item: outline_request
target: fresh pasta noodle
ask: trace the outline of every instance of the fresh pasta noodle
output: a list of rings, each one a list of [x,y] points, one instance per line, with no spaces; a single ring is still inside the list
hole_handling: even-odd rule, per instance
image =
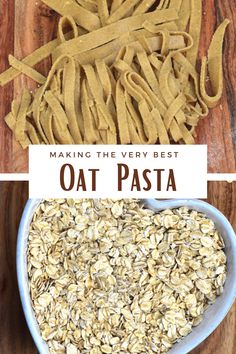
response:
[[[109,13],[107,1],[105,0],[98,0],[97,3],[98,8],[98,12],[101,22],[102,26],[105,26],[107,23],[109,17]]]
[[[222,96],[223,84],[223,68],[222,63],[224,34],[230,21],[224,20],[213,36],[208,52],[208,56],[203,58],[200,73],[196,69],[200,37],[202,16],[202,2],[193,0],[162,0],[155,6],[156,2],[151,0],[116,0],[112,1],[102,0],[69,0],[62,2],[55,0],[42,1],[63,16],[59,20],[57,38],[37,50],[22,60],[9,55],[10,69],[0,75],[0,86],[5,85],[19,75],[24,74],[38,83],[39,87],[32,93],[25,88],[20,98],[12,102],[11,112],[4,119],[18,141],[24,149],[30,144],[165,144],[178,143],[193,144],[195,139],[195,130],[200,119],[208,114],[208,110],[216,105]],[[52,57],[52,66],[46,78],[33,67],[48,56]],[[207,92],[206,83],[209,74],[212,91],[212,96]]]
[[[111,41],[119,37],[128,32],[132,32],[143,28],[143,23],[146,21],[150,21],[156,24],[167,22],[174,20],[178,18],[177,12],[173,9],[168,9],[166,10],[157,10],[150,13],[123,19],[117,22],[101,28],[97,30],[84,35],[65,42],[60,45],[54,50],[53,55],[54,60],[60,56],[66,54],[74,56],[80,53],[85,52],[98,47]]]
[[[106,22],[110,23],[108,24],[116,22],[121,19],[139,2],[139,0],[125,0],[111,15],[108,19],[108,21]]]
[[[226,19],[218,28],[214,35],[210,46],[208,52],[208,58],[204,57],[202,63],[200,85],[201,96],[208,106],[210,108],[214,107],[218,102],[222,96],[223,86],[223,74],[222,59],[223,41],[225,30],[229,23]],[[212,89],[214,96],[209,96],[206,91],[205,87],[207,72],[207,63],[208,65],[209,75]]]
[[[35,81],[40,84],[44,84],[46,80],[46,77],[41,74],[31,67],[21,61],[16,59],[16,58],[11,55],[9,55],[9,64],[15,69],[22,73],[31,78]]]
[[[147,12],[150,7],[155,3],[155,0],[144,0],[140,2],[134,11],[134,15],[142,14],[143,13]]]
[[[190,15],[189,32],[189,33],[193,40],[193,44],[189,51],[186,53],[187,58],[192,65],[195,66],[196,64],[197,57],[199,44],[201,27],[202,15],[202,1],[197,0],[191,0],[190,3],[190,7],[191,11]]]
[[[192,0],[182,0],[181,6],[179,12],[179,17],[177,21],[176,21],[178,29],[181,31],[185,31],[189,22],[190,14],[190,1]]]
[[[64,16],[73,16],[74,19],[77,24],[85,29],[89,31],[93,31],[101,27],[101,22],[99,16],[90,11],[76,3],[72,0],[61,1],[55,0],[43,0],[43,2],[61,15]]]
[[[31,54],[29,55],[21,61],[22,63],[27,65],[31,67],[35,66],[38,63],[52,54],[52,52],[58,45],[58,39],[56,39],[46,44]],[[1,74],[0,75],[0,85],[3,86],[10,82],[12,80],[16,78],[16,77],[22,72],[12,67],[10,67],[10,68]]]

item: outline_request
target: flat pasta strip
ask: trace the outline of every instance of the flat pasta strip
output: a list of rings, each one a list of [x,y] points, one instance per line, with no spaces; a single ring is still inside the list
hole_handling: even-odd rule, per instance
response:
[[[141,140],[136,129],[134,122],[132,119],[131,115],[130,115],[129,111],[126,112],[128,119],[128,127],[130,138],[131,145],[132,144],[142,144]]]
[[[97,10],[97,5],[96,1],[92,2],[94,1],[84,0],[76,0],[76,2],[84,8],[91,12],[95,13],[99,12]]]
[[[19,101],[15,99],[15,100],[12,101],[11,108],[11,112],[5,117],[5,121],[9,128],[13,131],[15,130],[15,125],[17,117],[19,111],[20,103]]]
[[[42,142],[39,138],[35,128],[30,122],[27,122],[26,125],[27,130],[27,134],[29,138],[29,139],[31,142],[31,144],[37,145],[42,144]]]
[[[25,64],[32,67],[38,63],[42,60],[48,57],[58,45],[58,39],[56,39],[46,44],[40,48],[36,50],[21,61]],[[0,74],[0,85],[3,86],[8,83],[15,78],[21,73],[18,69],[11,68]]]
[[[153,108],[151,112],[151,113],[156,124],[158,135],[159,143],[162,144],[166,144],[166,145],[170,144],[170,140],[168,134],[168,130],[167,130],[162,118],[158,110],[159,109]]]
[[[81,133],[79,128],[75,105],[75,96],[76,74],[76,64],[73,58],[69,58],[68,62],[66,64],[65,62],[64,71],[64,87],[63,91],[64,93],[64,100],[65,112],[67,116],[68,120],[68,127],[70,131],[71,135],[73,139],[76,144],[81,144],[82,140]]]
[[[16,118],[15,127],[14,131],[16,140],[21,144],[24,149],[26,147],[28,143],[28,139],[26,135],[26,130],[27,114],[31,101],[31,96],[28,90],[24,90],[21,100],[18,113]]]
[[[143,51],[137,53],[137,58],[139,62],[140,66],[144,76],[152,90],[156,95],[159,91],[159,85],[157,79],[153,70],[148,59],[147,53]]]
[[[184,67],[184,71],[193,79],[195,90],[196,95],[198,99],[198,101],[201,107],[201,111],[199,111],[199,115],[202,116],[206,116],[208,113],[208,108],[204,101],[203,100],[200,94],[199,84],[198,79],[198,75],[195,69],[182,53],[178,52],[173,55],[175,61]]]
[[[68,125],[68,119],[60,103],[52,93],[51,91],[47,91],[45,94],[45,99],[47,102],[52,111],[53,115],[53,125],[55,129],[55,135],[60,144],[73,144],[74,142],[71,136],[67,127]]]
[[[148,11],[150,7],[154,4],[156,0],[143,0],[136,8],[134,11],[134,15],[138,15],[144,13]]]
[[[89,102],[88,98],[88,94],[85,79],[82,84],[82,88],[81,95],[82,104],[81,104],[83,116],[87,118],[84,121],[84,128],[85,142],[89,144],[93,144],[99,141],[99,136],[98,131],[96,127],[95,121],[90,109],[88,102]]]
[[[140,0],[125,0],[112,14],[108,19],[107,23],[110,24],[116,22],[120,20],[136,5]]]
[[[189,21],[190,17],[190,1],[192,0],[182,0],[182,3],[179,12],[179,17],[177,21],[176,19],[177,26],[180,32],[181,31],[185,31]]]
[[[16,118],[12,112],[11,112],[5,117],[5,121],[8,127],[9,127],[14,133],[15,129]]]
[[[126,104],[128,113],[128,120],[130,132],[131,139],[135,137],[136,140],[139,140],[141,145],[142,144],[147,144],[150,142],[149,141],[145,134],[143,123],[141,117],[135,109],[132,100],[131,96],[125,90]],[[138,135],[138,139],[137,139],[137,135]]]
[[[83,68],[88,81],[88,84],[92,94],[95,101],[98,106],[98,108],[104,117],[109,128],[114,135],[116,135],[116,128],[113,119],[103,98],[103,97],[100,85],[99,87],[99,82],[97,77],[93,68],[91,65],[84,65]]]
[[[29,77],[35,81],[40,84],[44,84],[47,78],[34,69],[21,61],[16,59],[16,58],[11,55],[9,55],[9,64],[15,69],[19,71]]]
[[[116,88],[116,98],[117,116],[119,135],[121,145],[122,144],[129,144],[131,141],[129,132],[128,121],[127,111],[125,97],[125,93],[120,81],[118,80]]]
[[[44,142],[47,143],[47,139],[43,130],[41,126],[40,119],[41,110],[41,106],[46,94],[47,89],[49,88],[52,81],[59,67],[60,68],[63,64],[64,60],[68,59],[69,58],[65,56],[58,59],[54,64],[51,69],[49,73],[46,81],[44,85],[39,88],[36,93],[35,96],[33,103],[33,119],[40,134]],[[57,99],[54,93],[53,97],[58,100],[58,97]]]
[[[126,34],[119,38],[104,45],[99,47],[92,50],[77,54],[75,58],[81,65],[88,64],[94,64],[95,60],[104,59],[108,65],[114,63],[116,56],[120,49],[127,45],[132,48],[137,50],[139,49],[143,50],[143,48],[140,44],[140,41],[135,41],[135,36],[131,34]],[[148,44],[152,51],[159,51],[162,46],[162,40],[160,35],[153,36],[150,32],[148,39],[146,38]],[[169,49],[174,50],[185,47],[184,38],[180,35],[170,35]],[[112,54],[109,56],[110,52]]]
[[[185,114],[181,111],[182,108],[186,103],[186,99],[182,92],[172,101],[172,102],[169,106],[164,116],[164,122],[167,130],[170,126],[173,119],[176,119],[177,123],[180,125],[186,122],[186,118]]]
[[[180,11],[182,3],[183,0],[170,0],[169,7],[169,8],[173,8],[178,12]]]
[[[107,102],[108,98],[112,95],[112,90],[111,81],[107,67],[104,61],[105,60],[96,60],[95,64],[98,75],[99,78],[103,88],[103,91]]]
[[[200,80],[200,87],[201,95],[203,99],[209,108],[215,107],[222,95],[223,89],[223,69],[222,60],[223,42],[226,29],[230,22],[229,20],[225,20],[218,28],[213,36],[211,44],[208,51],[208,58],[204,57],[202,61],[201,73]],[[208,68],[210,81],[212,86],[213,96],[208,95],[206,91],[205,85],[207,76],[207,66]]]
[[[191,8],[190,6],[191,11],[189,29],[189,33],[193,40],[193,45],[187,53],[187,58],[192,65],[195,66],[196,64],[197,57],[199,46],[200,36],[202,17],[202,1],[197,0],[191,0],[190,3]]]
[[[61,1],[55,0],[42,0],[43,2],[61,15],[64,16],[72,15],[72,17],[76,20],[77,24],[89,31],[93,31],[99,28],[101,25],[99,18],[99,17],[94,14],[78,4],[77,4],[72,0]]]
[[[50,109],[49,109],[46,111],[41,113],[40,120],[42,127],[49,143],[50,144],[54,144],[56,143],[53,132],[53,128],[52,123],[53,119],[53,115]]]
[[[160,88],[162,95],[164,101],[165,101],[167,106],[170,111],[171,112],[175,111],[176,99],[173,95],[170,89],[169,84],[169,77],[172,69],[171,60],[171,54],[169,54],[162,66],[160,72]],[[176,109],[176,118],[179,124],[184,123],[186,120],[184,113],[182,110]],[[168,121],[169,117],[165,119]]]
[[[98,0],[97,3],[99,16],[101,21],[102,26],[106,26],[109,16],[109,12],[107,4],[107,1],[105,0]]]
[[[155,144],[157,140],[157,132],[156,125],[154,121],[153,117],[150,111],[147,103],[145,100],[141,100],[138,105],[140,114],[141,114],[143,122],[144,128],[144,130],[149,142],[149,144]]]
[[[117,22],[104,27],[92,32],[66,42],[57,47],[53,53],[53,57],[56,58],[66,54],[74,56],[75,55],[98,47],[115,39],[128,32],[134,31],[143,28],[143,23],[146,21],[150,21],[156,24],[158,24],[178,19],[178,15],[176,11],[172,9],[165,10],[157,10],[153,12],[145,14],[124,19]]]
[[[77,26],[72,16],[68,15],[68,16],[61,17],[58,24],[58,41],[62,43],[67,41],[68,40],[68,36],[64,33],[64,27],[68,26],[68,24],[72,31],[70,33],[72,34],[73,38],[77,38],[79,35],[79,31]]]

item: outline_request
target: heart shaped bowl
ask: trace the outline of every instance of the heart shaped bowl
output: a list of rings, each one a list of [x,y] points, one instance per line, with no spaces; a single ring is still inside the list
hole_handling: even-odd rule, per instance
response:
[[[185,354],[192,350],[208,337],[216,328],[224,318],[234,302],[236,295],[236,236],[234,231],[228,220],[221,212],[211,205],[205,202],[198,200],[180,200],[182,199],[160,201],[153,199],[145,199],[141,201],[145,208],[151,209],[157,212],[166,209],[178,208],[184,206],[203,213],[209,218],[213,220],[217,228],[223,237],[225,244],[225,251],[227,258],[227,276],[223,294],[217,298],[216,302],[208,308],[204,315],[204,319],[189,335],[179,342],[174,345],[172,349],[167,353],[172,354]],[[18,233],[17,250],[17,273],[19,290],[23,309],[28,326],[35,343],[40,354],[49,354],[49,350],[47,344],[41,337],[39,328],[34,313],[31,302],[28,284],[27,261],[27,249],[29,229],[33,215],[41,201],[40,199],[36,199],[27,201],[21,220]]]

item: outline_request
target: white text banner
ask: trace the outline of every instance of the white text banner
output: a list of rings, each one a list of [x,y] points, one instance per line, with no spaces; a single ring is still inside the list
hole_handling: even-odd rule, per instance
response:
[[[31,145],[29,151],[29,198],[158,198],[207,198],[207,145],[188,146],[184,145],[151,145],[147,146],[139,145],[126,146],[122,145],[113,146],[109,145],[53,145],[45,146]]]

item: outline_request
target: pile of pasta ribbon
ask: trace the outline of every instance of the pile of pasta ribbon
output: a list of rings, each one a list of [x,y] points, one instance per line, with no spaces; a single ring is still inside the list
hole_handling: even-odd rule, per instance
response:
[[[224,34],[229,21],[224,19],[213,36],[208,52],[208,56],[202,59],[199,74],[196,69],[202,18],[202,0],[161,0],[157,6],[155,0],[69,0],[65,1],[53,0],[42,1],[62,16],[59,21],[57,38],[37,50],[22,60],[9,56],[10,69],[0,75],[0,85],[4,85],[22,73],[36,81],[40,85],[34,92],[24,89],[21,98],[13,101],[11,111],[5,119],[7,124],[14,133],[15,138],[24,149],[30,144],[164,144],[177,143],[194,144],[195,129],[200,119],[208,114],[208,109],[214,107],[221,97],[223,88],[223,77],[222,58]],[[52,59],[52,66],[47,78],[33,68],[36,64],[50,55]],[[211,94],[207,92],[206,81],[211,81]]]

